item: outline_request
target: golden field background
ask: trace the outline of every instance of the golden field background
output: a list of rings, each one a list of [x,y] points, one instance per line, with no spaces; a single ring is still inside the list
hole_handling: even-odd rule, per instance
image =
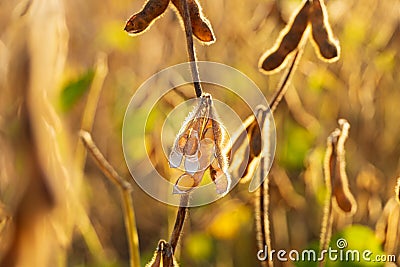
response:
[[[119,192],[101,173],[89,157],[83,172],[84,154],[78,144],[78,133],[92,80],[97,81],[102,89],[97,106],[92,134],[101,151],[122,176],[127,178],[134,186],[133,194],[142,264],[150,260],[159,239],[168,239],[177,209],[160,203],[142,192],[130,177],[123,157],[121,139],[123,117],[130,99],[141,83],[158,71],[187,60],[184,30],[172,7],[143,34],[135,37],[128,36],[123,30],[126,20],[143,6],[143,1],[35,1],[0,0],[0,259],[18,259],[20,266],[89,266],[128,266],[129,257]],[[361,224],[374,231],[387,200],[394,195],[396,180],[400,173],[400,113],[398,109],[400,101],[400,52],[400,2],[394,0],[382,1],[374,0],[358,1],[328,0],[326,4],[334,34],[341,43],[341,59],[331,64],[320,61],[309,42],[284,100],[275,113],[277,133],[277,151],[271,175],[270,195],[271,203],[272,243],[275,249],[303,249],[318,241],[325,194],[322,167],[327,135],[337,126],[337,119],[346,118],[351,126],[349,139],[346,145],[347,174],[358,205],[357,213],[350,218],[335,214],[334,234],[349,226]],[[301,1],[289,0],[281,1],[200,0],[203,10],[213,26],[217,41],[208,47],[195,42],[198,59],[223,63],[240,70],[255,82],[269,99],[277,85],[281,74],[266,76],[258,71],[257,62],[262,53],[273,45],[281,30]],[[239,185],[225,198],[209,205],[191,209],[181,241],[179,262],[184,266],[257,266],[254,218],[252,204],[254,196],[247,192],[247,185]],[[69,102],[65,95],[66,87],[84,91]],[[169,174],[167,161],[157,166]],[[23,252],[16,256],[10,248],[14,246]],[[161,152],[155,147],[155,157],[162,158]],[[186,97],[193,97],[193,90],[189,90]]]

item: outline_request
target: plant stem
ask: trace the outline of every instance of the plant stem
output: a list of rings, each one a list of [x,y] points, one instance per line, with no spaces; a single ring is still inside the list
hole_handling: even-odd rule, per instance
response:
[[[182,0],[181,3],[182,4],[183,16],[187,46],[187,49],[189,61],[191,69],[192,76],[195,92],[197,97],[201,96],[203,92],[200,81],[199,73],[198,68],[196,61],[196,57],[193,39],[193,35],[190,16],[187,0]]]
[[[264,245],[266,245],[268,249],[264,252],[267,253],[267,261],[262,261],[260,265],[267,267],[267,266],[272,267],[273,263],[272,259],[268,256],[271,249],[270,227],[269,216],[269,200],[268,185],[269,181],[268,176],[266,180],[261,182],[260,187],[258,191],[258,197],[256,200],[256,205],[255,207],[257,216],[256,223],[256,229],[257,233],[258,243],[259,250],[264,250]],[[274,112],[282,99],[288,88],[290,79],[295,71],[298,62],[301,57],[303,51],[304,45],[300,45],[296,51],[294,55],[290,65],[282,79],[270,103],[270,115]],[[260,179],[263,179],[265,175],[264,164],[265,159],[263,155],[260,160]]]
[[[268,186],[269,181],[268,176],[260,185],[260,187],[257,192],[258,192],[258,197],[256,200],[256,205],[255,205],[257,217],[256,220],[256,227],[258,243],[258,249],[263,250],[267,255],[267,261],[262,261],[261,266],[265,267],[269,266],[272,267],[273,263],[269,256],[271,249],[270,227],[269,218],[269,195],[268,190],[269,184]],[[264,167],[264,161],[265,161],[264,157],[261,157],[260,162],[260,180],[265,176]],[[268,246],[266,250],[264,250],[264,245]]]
[[[171,245],[173,253],[175,253],[175,250],[182,232],[183,227],[187,213],[188,209],[189,197],[189,193],[181,195],[180,204],[177,214],[174,227],[170,238],[169,244]]]
[[[128,238],[130,253],[130,266],[135,267],[140,266],[139,244],[136,224],[134,210],[131,193],[132,192],[132,188],[131,184],[121,177],[108,161],[104,157],[93,141],[90,133],[82,130],[81,129],[80,136],[85,146],[95,160],[99,168],[109,180],[113,182],[119,189],[121,193],[124,207],[124,219]]]
[[[89,93],[87,99],[86,105],[82,115],[81,128],[86,131],[91,132],[92,129],[100,95],[103,87],[104,80],[108,73],[107,59],[107,55],[103,53],[98,53],[97,58],[95,72]],[[80,170],[84,168],[86,157],[86,151],[81,142],[78,142],[75,154],[75,161],[77,165]]]
[[[332,180],[335,175],[337,165],[336,156],[337,158],[336,151],[337,141],[340,135],[340,131],[337,129],[329,135],[327,142],[327,146],[325,154],[324,165],[324,175],[327,192],[325,205],[324,206],[324,211],[323,220],[321,225],[320,242],[320,251],[325,250],[328,248],[330,241],[332,232],[333,218],[332,202],[333,200],[332,184]],[[319,267],[325,266],[325,258],[319,263]]]
[[[333,222],[332,200],[332,194],[328,193],[329,198],[326,201],[324,209],[324,214],[323,221],[321,227],[320,247],[320,251],[327,250],[331,239]],[[319,263],[319,267],[323,267],[324,266],[326,261],[325,258]]]
[[[103,83],[108,73],[107,60],[107,55],[103,53],[99,53],[96,58],[95,71],[92,83],[88,94],[87,101],[82,117],[81,124],[81,129],[83,129],[90,132],[92,129],[98,103],[99,98],[103,87]],[[107,258],[98,236],[93,226],[85,209],[80,201],[73,194],[69,200],[71,204],[75,206],[74,209],[79,219],[77,222],[77,227],[81,233],[92,255],[93,255],[97,262],[102,262]],[[86,150],[82,142],[78,141],[76,147],[74,159],[76,168],[83,177],[84,166],[86,161]],[[77,180],[81,183],[82,179],[81,178]]]
[[[298,62],[301,57],[302,52],[303,48],[299,47],[296,51],[293,57],[291,64],[282,78],[277,90],[273,96],[271,101],[270,102],[270,110],[272,114],[276,109],[282,99],[288,88],[290,79],[293,74],[295,71]]]

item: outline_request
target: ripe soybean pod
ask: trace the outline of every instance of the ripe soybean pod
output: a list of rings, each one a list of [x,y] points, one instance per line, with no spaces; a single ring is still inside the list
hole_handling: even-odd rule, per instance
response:
[[[281,31],[280,36],[274,46],[263,54],[263,55],[260,59],[259,66],[262,71],[268,74],[273,73],[278,71],[285,66],[288,55],[292,53],[298,47],[303,36],[308,26],[309,18],[309,12],[311,5],[310,1],[307,0],[299,10],[295,14],[285,28]]]
[[[338,60],[340,55],[340,47],[338,42],[333,36],[331,27],[328,20],[328,17],[324,3],[320,0],[313,0],[312,5],[310,11],[310,20],[312,31],[312,40],[318,55],[323,61],[333,62]]]
[[[142,32],[147,29],[152,22],[162,14],[164,13],[170,1],[168,0],[149,0],[144,6],[141,11],[131,16],[127,22],[124,30],[131,34],[138,34]]]

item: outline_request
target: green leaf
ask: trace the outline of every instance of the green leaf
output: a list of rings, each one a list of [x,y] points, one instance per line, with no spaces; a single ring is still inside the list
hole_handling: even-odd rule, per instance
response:
[[[88,90],[93,80],[94,76],[94,69],[90,69],[77,78],[68,82],[64,87],[61,93],[60,98],[60,103],[62,111],[67,112],[72,109],[72,108],[83,96]]]
[[[291,170],[299,170],[303,168],[304,164],[304,160],[312,145],[314,139],[313,135],[302,127],[291,121],[286,121],[285,124],[285,130],[284,128],[286,138],[285,143],[280,146],[281,152],[280,156],[279,161],[286,169]]]
[[[331,240],[329,249],[331,253],[329,257],[328,251],[325,255],[326,259],[325,266],[328,267],[379,267],[384,266],[384,263],[376,261],[377,256],[386,255],[382,250],[379,242],[375,236],[374,232],[368,227],[360,225],[353,225],[346,228],[342,231],[335,234]],[[318,265],[318,260],[310,262],[300,258],[299,261],[295,262],[295,266],[300,267],[306,266],[309,267]],[[313,242],[305,249],[315,251],[317,258],[320,257],[321,253],[319,253],[319,246],[317,242]],[[300,255],[302,254],[300,250]]]
[[[382,251],[380,243],[376,237],[373,230],[368,227],[361,225],[353,225],[346,228],[342,231],[333,236],[331,243],[331,247],[340,251],[343,250],[343,260],[341,261],[329,262],[328,266],[364,267],[371,266],[377,267],[380,266],[384,266],[384,263],[376,261],[376,257],[382,255],[386,254]],[[346,240],[346,245],[344,249],[338,249],[339,239]],[[360,256],[360,260],[353,260],[352,257],[351,252],[357,252]],[[366,253],[364,258],[363,253]]]

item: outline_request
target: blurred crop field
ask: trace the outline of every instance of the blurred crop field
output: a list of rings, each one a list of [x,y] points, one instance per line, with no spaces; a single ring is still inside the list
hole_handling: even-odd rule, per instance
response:
[[[12,0],[0,0],[0,266],[129,266],[129,252],[119,191],[101,172],[80,144],[78,135],[92,87],[101,88],[100,98],[93,103],[95,116],[89,128],[98,147],[117,171],[133,185],[133,197],[142,266],[149,262],[160,239],[168,239],[173,226],[177,208],[159,202],[143,192],[131,177],[124,159],[122,144],[122,123],[131,97],[144,81],[162,69],[187,61],[185,34],[180,19],[171,4],[163,15],[143,34],[133,37],[124,32],[125,20],[143,7],[144,1]],[[368,249],[383,253],[385,241],[378,228],[386,204],[395,194],[396,181],[400,174],[400,2],[396,0],[379,1],[325,0],[334,36],[340,41],[341,55],[339,61],[329,64],[320,60],[309,41],[283,101],[274,114],[277,135],[276,154],[270,174],[270,215],[272,248],[288,250],[318,247],[326,193],[323,170],[326,139],[336,127],[339,118],[346,118],[351,126],[346,148],[346,169],[350,187],[359,208],[352,217],[335,212],[332,242],[343,236],[356,249]],[[255,82],[270,100],[282,74],[264,75],[258,69],[258,61],[263,52],[272,47],[293,12],[301,4],[301,0],[199,0],[216,36],[216,42],[208,47],[195,40],[197,59],[222,63],[238,69]],[[248,185],[239,184],[225,197],[209,205],[190,208],[176,256],[180,266],[215,266],[219,267],[258,266],[254,208],[255,194],[248,193]],[[150,154],[158,170],[168,176],[172,173],[157,139],[151,141]],[[398,257],[397,263],[354,263],[348,265],[331,263],[326,266],[400,266],[400,240],[393,250]],[[221,93],[215,92],[215,97],[225,99],[243,120],[250,112]],[[181,99],[195,97],[193,90],[188,86],[181,88]],[[160,117],[173,109],[172,101],[159,106]],[[294,262],[276,262],[274,266],[293,266]],[[155,124],[150,130],[156,137],[160,128]],[[400,238],[399,223],[396,237]],[[211,94],[213,88],[204,87]],[[177,177],[170,177],[173,184]]]

